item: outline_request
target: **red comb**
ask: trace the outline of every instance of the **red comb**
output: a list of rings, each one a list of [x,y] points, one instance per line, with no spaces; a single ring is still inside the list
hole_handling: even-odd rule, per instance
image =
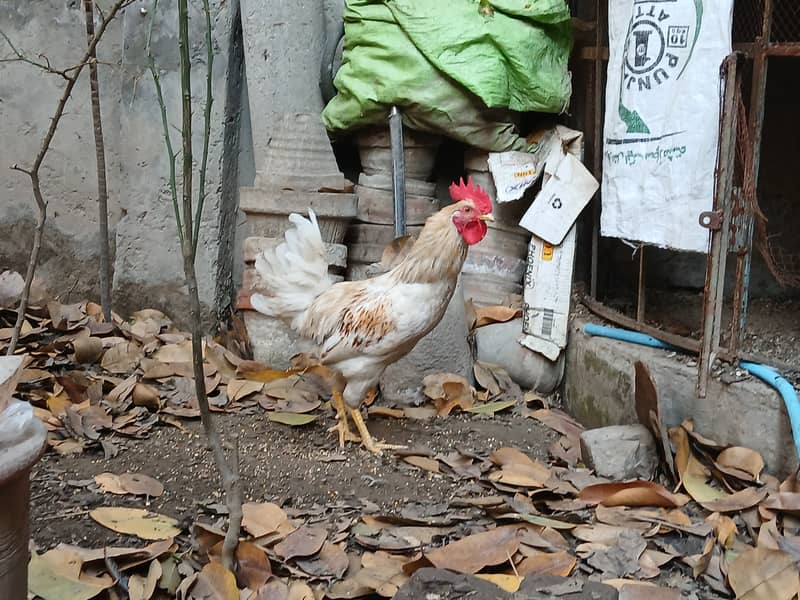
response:
[[[455,202],[468,199],[473,201],[477,210],[483,214],[489,214],[492,210],[492,204],[489,195],[482,189],[478,186],[473,184],[471,176],[465,185],[462,177],[458,185],[454,182],[450,185],[449,190],[451,197]]]

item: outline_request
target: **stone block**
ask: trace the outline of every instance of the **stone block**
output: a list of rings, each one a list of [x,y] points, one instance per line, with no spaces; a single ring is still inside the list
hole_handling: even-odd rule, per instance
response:
[[[526,348],[517,342],[522,333],[522,319],[515,319],[508,322],[487,325],[476,330],[477,359],[481,361],[496,364],[504,368],[516,383],[524,389],[530,389],[542,394],[552,393],[559,385],[564,371],[564,353],[554,363],[542,355]]]
[[[317,349],[314,343],[297,335],[292,329],[281,320],[266,316],[253,310],[244,311],[244,319],[253,352],[254,359],[267,365],[274,369],[285,369],[289,367],[291,357],[302,352],[313,352]]]
[[[659,459],[654,438],[645,426],[635,424],[603,427],[584,431],[580,436],[582,456],[587,466],[594,469],[597,475],[618,481],[632,479],[641,479],[648,480],[652,478],[659,463]]]
[[[587,427],[594,427],[637,422],[634,399],[634,364],[637,360],[645,363],[652,376],[658,393],[662,421],[667,427],[678,426],[686,417],[694,420],[695,430],[721,443],[750,447],[763,455],[768,471],[781,478],[797,469],[798,461],[793,442],[790,424],[782,398],[774,389],[755,379],[728,384],[715,379],[710,380],[707,397],[699,400],[696,396],[697,368],[678,361],[667,351],[588,335],[583,332],[584,319],[574,319],[570,325],[564,388],[564,399],[567,410]]]

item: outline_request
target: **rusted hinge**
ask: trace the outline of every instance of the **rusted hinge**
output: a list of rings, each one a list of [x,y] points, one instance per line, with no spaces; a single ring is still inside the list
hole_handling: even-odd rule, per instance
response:
[[[723,219],[722,211],[705,211],[699,214],[699,224],[703,227],[713,231],[721,230]]]

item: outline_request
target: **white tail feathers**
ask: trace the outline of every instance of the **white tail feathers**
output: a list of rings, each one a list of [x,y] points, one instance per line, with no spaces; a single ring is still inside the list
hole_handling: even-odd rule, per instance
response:
[[[295,319],[303,314],[316,298],[332,285],[328,270],[326,251],[314,212],[309,208],[309,220],[295,212],[288,217],[294,227],[285,232],[285,241],[274,249],[265,250],[256,257],[255,266],[266,294],[252,294],[251,301],[253,308],[265,315],[282,319],[293,326]]]

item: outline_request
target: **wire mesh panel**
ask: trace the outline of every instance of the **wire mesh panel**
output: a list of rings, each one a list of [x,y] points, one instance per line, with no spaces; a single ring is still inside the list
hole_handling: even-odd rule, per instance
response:
[[[773,11],[771,39],[772,43],[785,43],[800,42],[800,2],[797,0],[773,0]]]
[[[751,43],[762,33],[762,23],[764,8],[764,0],[735,0],[734,6],[732,35],[734,44]]]

